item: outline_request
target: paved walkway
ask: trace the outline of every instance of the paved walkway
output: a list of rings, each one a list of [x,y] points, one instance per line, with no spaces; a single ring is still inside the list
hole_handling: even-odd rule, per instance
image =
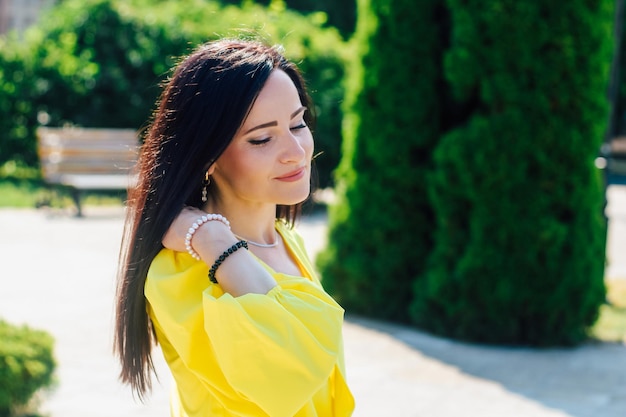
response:
[[[626,413],[626,344],[590,344],[573,349],[532,350],[475,346],[433,337],[406,327],[349,316],[344,329],[349,382],[357,400],[356,417],[445,417],[462,415],[466,417],[623,417]],[[0,283],[0,317],[16,323],[25,323],[51,332],[56,338],[56,354],[59,363],[57,388],[43,398],[40,409],[47,417],[168,417],[168,370],[157,352],[156,365],[161,377],[146,405],[134,401],[128,389],[117,382],[118,366],[111,354],[114,279],[122,218],[120,209],[86,209],[86,219],[75,219],[63,213],[28,210],[0,210],[0,252],[4,267]],[[608,211],[612,217],[609,239],[607,276],[626,279],[626,187],[611,187]],[[313,217],[303,222],[300,228],[313,254],[325,244],[325,218]]]

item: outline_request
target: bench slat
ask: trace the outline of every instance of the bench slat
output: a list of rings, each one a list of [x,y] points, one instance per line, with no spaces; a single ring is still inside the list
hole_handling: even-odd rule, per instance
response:
[[[61,175],[59,178],[59,182],[78,189],[93,190],[124,190],[134,185],[135,180],[132,176],[109,175]]]
[[[126,189],[134,180],[129,175],[136,162],[139,146],[137,132],[131,129],[58,128],[48,128],[42,127],[37,130],[38,149],[44,180],[51,184],[59,184],[73,187],[77,189]]]
[[[44,181],[50,184],[67,186],[71,188],[78,216],[82,216],[81,201],[81,191],[88,190],[126,190],[135,186],[138,177],[131,175],[137,159],[139,144],[137,133],[131,129],[56,128],[48,128],[42,127],[37,130],[37,148]]]

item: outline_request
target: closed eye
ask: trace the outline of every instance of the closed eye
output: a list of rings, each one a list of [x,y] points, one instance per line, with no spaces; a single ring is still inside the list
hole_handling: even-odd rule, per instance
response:
[[[262,145],[269,142],[270,140],[270,138],[264,138],[266,139],[251,140],[247,141],[251,144],[254,145]]]
[[[307,125],[303,123],[302,123],[298,125],[290,128],[290,130],[299,130],[303,129],[307,127]]]

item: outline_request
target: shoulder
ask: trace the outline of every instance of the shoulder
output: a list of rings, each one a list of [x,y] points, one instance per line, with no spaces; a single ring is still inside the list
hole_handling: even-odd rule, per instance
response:
[[[282,220],[276,220],[276,229],[284,239],[285,243],[291,250],[294,254],[297,257],[301,260],[309,260],[309,258],[304,240],[295,228],[286,223]]]
[[[304,247],[304,241],[302,237],[295,228],[288,224],[284,220],[276,219],[276,228],[285,240],[287,240],[289,244],[293,244],[295,245]]]
[[[308,273],[309,277],[314,281],[319,283],[319,278],[317,275],[317,271],[307,251],[304,239],[295,229],[281,220],[277,220],[277,229],[285,241],[286,244],[298,261],[305,269]]]
[[[201,264],[186,253],[178,252],[168,249],[162,249],[156,256],[151,263],[148,273],[147,279],[155,279],[157,280],[172,276],[184,275],[187,272],[199,264]]]
[[[207,277],[208,267],[202,262],[198,262],[186,253],[178,252],[167,249],[162,249],[153,260],[148,271],[145,284],[145,295],[149,300],[158,296],[173,295],[183,296],[183,293],[189,294],[200,293],[208,286],[209,282]]]

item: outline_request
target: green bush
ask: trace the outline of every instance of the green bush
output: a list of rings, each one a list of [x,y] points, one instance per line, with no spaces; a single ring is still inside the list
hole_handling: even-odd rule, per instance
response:
[[[316,132],[318,150],[325,152],[318,160],[321,184],[327,187],[331,181],[331,172],[338,163],[341,138],[341,117],[340,104],[343,97],[343,81],[346,47],[337,29],[324,27],[324,14],[314,13],[306,16],[274,6],[266,8],[248,2],[241,8],[204,0],[131,0],[67,0],[60,3],[44,16],[37,28],[32,28],[26,35],[25,44],[19,49],[6,39],[9,49],[0,49],[0,63],[26,67],[18,72],[22,85],[8,79],[0,82],[0,108],[18,116],[4,121],[8,133],[0,137],[0,164],[8,160],[20,160],[32,165],[37,161],[34,132],[38,116],[52,126],[74,124],[86,127],[126,127],[140,129],[148,120],[159,92],[158,85],[164,80],[179,57],[185,55],[198,44],[223,36],[255,36],[264,38],[267,42],[284,44],[287,55],[300,65],[309,84],[320,117]],[[24,103],[18,109],[8,106],[18,98]]]
[[[404,321],[408,320],[408,306],[410,302],[412,282],[422,272],[431,246],[433,214],[427,200],[425,176],[431,165],[431,154],[439,136],[441,104],[438,88],[441,83],[440,9],[437,1],[389,0],[364,0],[358,2],[358,19],[355,46],[360,56],[354,58],[349,78],[342,160],[338,172],[337,203],[330,211],[329,245],[319,256],[317,262],[326,287],[349,311],[377,317]]]
[[[584,340],[588,327],[594,323],[605,296],[603,278],[606,225],[603,216],[603,192],[601,178],[593,163],[605,132],[608,115],[606,97],[611,51],[612,2],[499,0],[487,3],[449,0],[452,22],[452,45],[446,58],[446,74],[458,98],[473,109],[467,123],[443,137],[435,153],[436,170],[429,180],[429,189],[436,215],[435,246],[425,278],[416,281],[411,312],[415,324],[439,334],[481,342],[536,345],[571,344]]]
[[[34,148],[33,133],[37,123],[37,116],[33,104],[33,81],[32,65],[26,57],[26,50],[16,37],[0,37],[0,114],[3,114],[0,118],[0,165],[9,160],[16,160],[31,165],[37,165],[37,156]]]
[[[32,329],[26,326],[14,326],[0,319],[0,417],[11,416],[14,409],[26,405],[35,393],[42,388],[49,387],[52,383],[53,372],[56,365],[53,356],[53,338],[46,332]]]
[[[272,3],[282,2],[291,9],[306,13],[321,11],[325,12],[328,17],[328,24],[337,28],[345,38],[349,38],[355,30],[356,18],[356,0],[343,0],[339,1],[335,0],[255,0],[255,3],[268,5]],[[248,2],[250,0],[220,0],[221,3],[230,4],[240,4]]]
[[[163,25],[147,23],[143,20],[121,13],[113,2],[105,0],[65,1],[51,11],[38,26],[27,35],[35,68],[36,83],[38,87],[36,100],[37,110],[48,112],[50,125],[69,123],[87,127],[105,127],[138,128],[147,120],[159,90],[157,85],[173,62],[172,55],[180,54],[186,49],[186,43],[181,39],[170,37]]]

